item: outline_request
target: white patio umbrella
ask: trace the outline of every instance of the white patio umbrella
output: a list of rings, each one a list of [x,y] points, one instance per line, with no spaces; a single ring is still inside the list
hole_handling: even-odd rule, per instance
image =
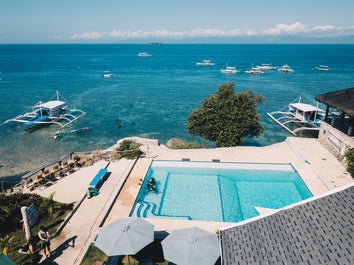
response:
[[[176,264],[181,264],[185,265],[192,264],[204,264],[202,265],[210,264],[214,265],[220,255],[220,248],[219,241],[216,235],[210,232],[204,230],[197,227],[188,228],[175,230],[162,241],[161,243],[163,250],[164,258],[167,260]]]
[[[95,242],[95,246],[102,250],[107,256],[126,255],[133,255],[150,243],[154,240],[154,225],[140,218],[125,218],[116,221],[108,225],[101,228],[99,232]]]

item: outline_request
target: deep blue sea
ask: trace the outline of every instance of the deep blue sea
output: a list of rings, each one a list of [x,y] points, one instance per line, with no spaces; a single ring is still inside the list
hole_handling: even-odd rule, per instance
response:
[[[264,146],[282,141],[289,135],[268,118],[267,112],[284,108],[287,104],[300,96],[308,103],[315,103],[315,96],[322,93],[352,87],[354,83],[354,45],[178,45],[171,44],[153,45],[114,44],[110,45],[0,45],[0,102],[1,110],[0,123],[21,113],[39,101],[49,100],[57,90],[74,106],[87,112],[86,116],[73,126],[73,129],[91,126],[92,130],[84,133],[67,135],[58,140],[52,139],[57,127],[51,126],[39,129],[31,132],[23,130],[20,125],[10,125],[0,126],[0,177],[6,176],[14,179],[39,166],[71,151],[88,151],[106,148],[114,144],[121,138],[131,136],[141,136],[157,139],[164,144],[171,138],[179,138],[191,141],[201,141],[187,134],[186,125],[189,113],[200,106],[203,99],[216,92],[219,85],[229,82],[235,82],[235,91],[244,91],[251,88],[264,96],[265,100],[258,110],[266,130],[262,136],[248,140],[243,144]],[[296,72],[285,74],[275,71],[267,72],[263,75],[248,75],[243,71],[263,63],[270,63],[277,67],[288,63]],[[239,72],[234,75],[221,74],[220,69],[225,67],[226,63],[237,68]],[[210,58],[216,66],[196,66],[196,62]],[[328,65],[333,69],[329,72],[319,72],[312,69],[319,65]],[[103,71],[111,71],[113,78],[102,78]],[[138,52],[149,52],[151,57],[137,57]],[[117,119],[119,119],[121,127],[117,128]]]

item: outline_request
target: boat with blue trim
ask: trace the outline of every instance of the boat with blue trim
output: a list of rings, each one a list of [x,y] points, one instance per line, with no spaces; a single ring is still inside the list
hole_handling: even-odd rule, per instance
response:
[[[39,101],[38,103],[31,107],[31,109],[19,115],[14,118],[6,120],[3,124],[6,124],[12,122],[22,123],[25,129],[29,129],[41,125],[47,125],[54,124],[59,126],[60,130],[71,124],[75,122],[86,114],[84,111],[74,108],[68,104],[68,101],[63,98],[57,91],[53,97],[49,101],[45,102]]]
[[[284,110],[269,112],[267,114],[270,118],[283,128],[290,133],[295,136],[299,136],[305,131],[319,131],[321,121],[325,119],[326,112],[317,105],[313,105],[301,102],[301,96],[298,99],[288,104],[288,105]]]

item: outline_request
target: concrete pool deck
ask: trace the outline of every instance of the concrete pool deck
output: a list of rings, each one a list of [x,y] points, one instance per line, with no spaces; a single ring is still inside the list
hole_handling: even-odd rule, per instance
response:
[[[41,264],[80,264],[84,254],[98,232],[101,224],[106,225],[118,219],[128,217],[147,171],[153,160],[174,160],[238,162],[277,163],[291,163],[307,185],[314,196],[322,194],[337,187],[343,186],[353,182],[352,178],[346,171],[345,167],[316,139],[289,137],[286,141],[265,147],[241,147],[205,149],[172,150],[154,140],[138,138],[130,138],[142,144],[141,148],[147,156],[136,161],[122,159],[111,163],[100,161],[89,167],[85,167],[74,173],[59,180],[53,185],[42,190],[38,189],[34,191],[42,196],[47,197],[55,191],[54,199],[61,202],[72,203],[79,206],[58,237],[52,240],[53,255]],[[214,232],[221,228],[229,226],[233,223],[176,220],[170,219],[145,218],[155,225],[155,231],[163,231],[170,232],[179,228],[196,226],[209,231]],[[85,198],[86,191],[89,183],[99,169],[108,165],[110,175],[101,188],[99,195],[90,199]],[[74,247],[64,243],[69,241],[75,239]]]

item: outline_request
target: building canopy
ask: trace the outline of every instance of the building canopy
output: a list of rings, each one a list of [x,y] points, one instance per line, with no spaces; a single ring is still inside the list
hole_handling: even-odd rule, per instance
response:
[[[340,90],[326,93],[322,94],[316,96],[316,100],[328,106],[336,108],[336,109],[345,113],[352,118],[354,118],[354,88],[347,88],[349,89]]]

